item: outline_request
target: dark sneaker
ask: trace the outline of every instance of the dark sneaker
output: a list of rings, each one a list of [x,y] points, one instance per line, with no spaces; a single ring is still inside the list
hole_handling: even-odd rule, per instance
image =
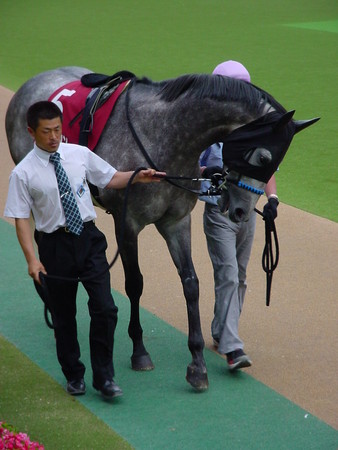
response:
[[[102,386],[98,386],[97,384],[93,383],[93,387],[97,390],[101,392],[102,396],[109,399],[121,396],[123,395],[123,391],[122,390],[114,381],[115,380],[106,380]]]
[[[74,396],[81,395],[85,394],[86,390],[86,388],[85,383],[83,378],[82,378],[78,380],[72,380],[67,382],[67,385],[66,390],[69,394]]]
[[[241,368],[250,367],[252,364],[252,362],[248,356],[249,355],[246,355],[242,349],[238,349],[234,351],[226,354],[227,358],[228,366],[230,371],[234,371]]]

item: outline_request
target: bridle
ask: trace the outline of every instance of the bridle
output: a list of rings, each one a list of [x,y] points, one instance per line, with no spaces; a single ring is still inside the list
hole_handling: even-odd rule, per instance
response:
[[[273,272],[277,267],[279,259],[279,245],[277,233],[274,218],[271,216],[264,217],[262,212],[255,208],[255,212],[262,216],[265,223],[265,244],[262,255],[262,267],[266,275],[266,306],[270,306],[270,299],[272,282]],[[275,253],[274,257],[273,245],[274,241]]]
[[[126,119],[131,133],[139,149],[150,167],[158,171],[159,169],[151,158],[149,154],[145,148],[136,131],[131,120],[130,115],[130,91],[135,81],[135,78],[130,81],[126,93]],[[195,178],[182,176],[173,176],[167,175],[162,177],[169,183],[177,187],[188,191],[192,193],[200,195],[204,195],[204,193],[190,189],[180,184],[175,183],[173,180],[180,181],[190,181],[195,182],[206,181],[210,181],[210,179],[199,177]],[[237,180],[228,179],[228,180],[223,179],[224,183],[219,187],[224,189],[227,182],[231,183],[230,182],[243,189],[249,190],[249,191],[254,193],[260,195],[264,194],[264,191],[247,184],[240,181],[241,176],[240,173]],[[218,193],[213,195],[219,195]]]
[[[266,306],[269,306],[273,271],[276,269],[279,259],[279,247],[277,233],[273,216],[264,217],[262,212],[255,208],[255,212],[262,216],[265,223],[265,244],[262,256],[262,267],[266,275]],[[171,176],[167,175],[163,177],[167,182],[177,187],[199,195],[220,195],[223,189],[227,189],[227,184],[231,183],[242,189],[249,191],[258,195],[263,195],[264,191],[241,181],[241,174],[236,178],[225,178],[228,174],[226,171],[219,179],[218,185],[212,185],[212,189],[207,193],[202,193],[188,188],[173,181],[174,180],[198,182],[203,181],[209,181],[213,182],[213,180],[202,178],[195,178],[180,176]],[[126,91],[126,117],[129,128],[134,139],[137,145],[150,167],[159,170],[142,143],[131,121],[129,108],[130,100],[130,91],[135,79],[132,79]],[[274,257],[272,241],[274,240],[275,246],[275,257]]]
[[[265,245],[262,257],[262,265],[263,269],[266,273],[267,280],[266,305],[269,306],[273,271],[276,269],[279,257],[279,249],[276,229],[273,218],[263,218],[265,222]],[[219,184],[212,184],[211,189],[204,193],[199,191],[193,190],[181,184],[176,183],[175,181],[191,181],[189,182],[214,181],[208,178],[194,178],[182,176],[164,176],[165,181],[174,186],[200,196],[205,195],[220,195],[222,191],[227,189],[227,185],[230,183],[234,184],[238,187],[249,191],[259,195],[263,195],[264,191],[241,181],[241,175],[236,179],[227,179],[228,172],[224,172],[219,179]],[[44,314],[46,323],[49,328],[54,328],[48,317],[48,310],[50,311],[48,298],[49,294],[46,282],[46,279],[51,279],[72,282],[80,282],[87,281],[98,276],[94,275],[75,278],[39,273],[39,274],[42,290],[39,291],[38,284],[34,282],[40,296],[45,303]],[[131,79],[126,91],[126,117],[128,126],[137,145],[150,167],[158,171],[159,170],[142,143],[131,121],[129,109],[130,97],[129,92],[136,78]],[[124,200],[122,212],[120,236],[118,240],[118,247],[114,256],[111,262],[108,266],[109,271],[118,259],[124,238],[128,199],[130,187],[137,173],[146,167],[138,167],[134,172],[127,185]],[[274,236],[275,244],[276,258],[273,257],[272,242],[271,236]],[[255,208],[255,211],[262,216],[264,214]]]
[[[53,325],[48,316],[48,311],[51,312],[49,297],[49,291],[47,286],[46,279],[58,280],[62,281],[71,282],[82,282],[87,281],[93,279],[111,269],[116,262],[120,253],[120,249],[122,245],[124,238],[127,209],[127,206],[129,195],[130,188],[135,177],[140,171],[146,169],[145,167],[140,167],[136,170],[135,170],[128,182],[126,189],[122,211],[121,225],[121,229],[120,236],[118,240],[118,247],[112,260],[109,264],[107,269],[105,269],[98,276],[97,274],[84,277],[68,277],[56,275],[39,273],[40,285],[34,280],[35,287],[38,292],[44,303],[44,315],[45,321],[48,327],[52,329],[54,328]]]

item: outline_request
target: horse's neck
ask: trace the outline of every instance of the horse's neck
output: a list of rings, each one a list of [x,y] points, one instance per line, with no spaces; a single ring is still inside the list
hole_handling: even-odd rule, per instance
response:
[[[248,114],[240,103],[235,103],[229,104],[215,100],[205,99],[197,101],[192,99],[186,100],[183,99],[170,103],[161,102],[153,113],[154,118],[153,127],[159,127],[159,135],[168,142],[167,144],[181,147],[180,153],[184,155],[190,155],[191,151],[195,151],[195,158],[207,147],[216,142],[221,141],[231,132],[235,129],[255,119],[252,115]],[[150,105],[150,109],[154,106]]]
[[[129,106],[126,105],[126,94],[123,94],[124,99],[119,101],[105,131],[108,135],[100,141],[108,142],[107,148],[99,150],[103,157],[119,168],[126,169],[130,163],[130,154],[133,154],[135,164],[144,161],[140,148],[133,137],[130,126],[134,128],[138,138],[156,165],[163,167],[179,168],[185,172],[189,170],[195,174],[199,157],[203,150],[213,143],[220,141],[225,137],[235,128],[254,119],[253,117],[248,115],[241,104],[222,102],[208,99],[198,100],[181,98],[171,102],[162,101],[152,87],[148,89],[141,86],[131,90]],[[129,108],[130,124],[125,119],[128,106]],[[126,152],[127,147],[130,151]]]

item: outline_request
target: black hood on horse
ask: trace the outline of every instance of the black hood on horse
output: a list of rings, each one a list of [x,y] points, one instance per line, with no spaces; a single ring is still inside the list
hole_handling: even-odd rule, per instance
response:
[[[258,119],[235,130],[226,137],[223,141],[223,162],[229,169],[250,177],[267,183],[272,176],[277,170],[287,151],[295,134],[304,128],[319,120],[319,118],[310,120],[305,123],[301,122],[293,121],[292,117],[295,111],[291,111],[282,115],[275,111],[269,113]],[[262,148],[268,150],[269,154],[265,156],[263,166],[258,166],[251,163],[251,154],[258,148]]]
[[[312,119],[307,121],[296,121],[292,120],[295,111],[286,112],[283,106],[273,97],[262,89],[250,83],[237,79],[221,76],[211,76],[202,75],[185,75],[173,80],[169,80],[163,87],[160,97],[169,102],[176,100],[181,96],[192,97],[200,100],[208,98],[218,100],[226,98],[228,103],[229,113],[236,117],[234,105],[239,99],[246,113],[258,118],[249,122],[229,133],[224,137],[220,137],[219,141],[223,143],[223,162],[227,168],[254,179],[267,183],[282,161],[296,133],[316,122],[319,118]],[[256,149],[266,149],[270,154],[266,153],[260,164],[252,163],[251,156]],[[241,110],[236,110],[237,120],[241,123]]]

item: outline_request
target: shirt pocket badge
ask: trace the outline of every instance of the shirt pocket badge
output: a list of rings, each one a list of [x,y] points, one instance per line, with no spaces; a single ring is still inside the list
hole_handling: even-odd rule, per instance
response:
[[[83,184],[81,184],[78,189],[77,192],[78,197],[80,197],[80,198],[84,195],[85,191],[85,189]]]

